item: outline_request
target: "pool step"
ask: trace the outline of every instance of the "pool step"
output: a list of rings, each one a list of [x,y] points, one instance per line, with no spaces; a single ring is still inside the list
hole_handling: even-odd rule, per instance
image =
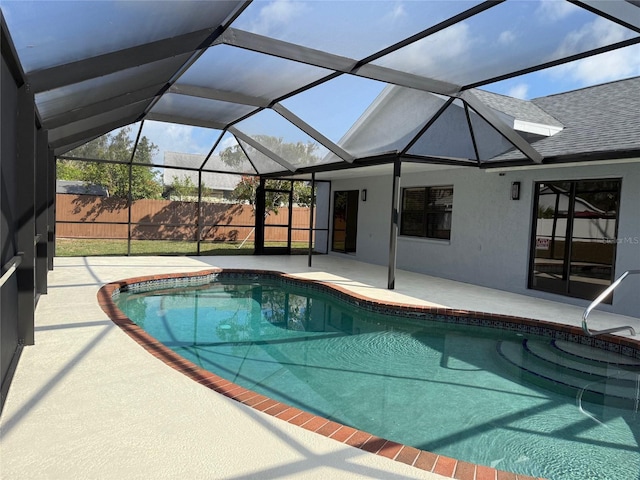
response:
[[[590,347],[565,345],[570,342],[544,342],[525,340],[519,341],[502,341],[497,343],[497,351],[523,378],[539,386],[569,395],[578,396],[587,401],[638,410],[640,405],[640,366],[633,359],[612,353],[604,352]]]
[[[640,369],[640,361],[629,357],[584,345],[578,343],[558,340],[552,340],[551,345],[560,352],[569,357],[577,357],[588,363],[609,365],[614,364],[627,367],[635,367]]]
[[[591,375],[599,375],[605,377],[615,376],[617,371],[634,372],[640,373],[640,361],[626,356],[592,347],[571,342],[555,340],[544,341],[524,339],[525,340],[512,342],[522,346],[526,351],[543,360]]]

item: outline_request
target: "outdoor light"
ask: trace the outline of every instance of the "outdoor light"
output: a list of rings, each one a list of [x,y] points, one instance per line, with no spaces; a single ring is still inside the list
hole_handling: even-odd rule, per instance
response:
[[[361,193],[361,199],[364,203],[366,201],[367,197],[367,190],[365,189],[363,189]]]
[[[511,186],[511,199],[514,200],[519,200],[520,198],[520,182],[513,182]]]

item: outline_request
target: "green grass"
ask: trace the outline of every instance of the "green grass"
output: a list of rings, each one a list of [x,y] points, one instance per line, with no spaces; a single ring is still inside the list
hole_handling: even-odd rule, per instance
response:
[[[82,239],[56,238],[56,256],[61,257],[88,256],[116,256],[127,255],[127,241],[119,239]],[[158,240],[131,240],[131,255],[197,255],[197,242]],[[247,242],[239,249],[241,242],[222,242],[218,243],[208,242],[201,242],[200,255],[252,255],[254,251],[253,242]],[[308,244],[302,242],[292,243],[292,254],[308,254]],[[264,246],[285,247],[286,242],[269,242]]]

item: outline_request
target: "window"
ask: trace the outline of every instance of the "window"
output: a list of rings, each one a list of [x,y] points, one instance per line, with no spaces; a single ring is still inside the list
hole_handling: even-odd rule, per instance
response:
[[[403,189],[402,196],[401,220],[400,235],[440,239],[450,239],[451,233],[451,223],[453,192],[453,186],[439,186],[437,187],[415,187]]]

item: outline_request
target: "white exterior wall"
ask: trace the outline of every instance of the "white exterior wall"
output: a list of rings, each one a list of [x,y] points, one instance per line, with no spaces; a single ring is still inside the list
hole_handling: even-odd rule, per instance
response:
[[[398,237],[397,268],[518,293],[579,305],[588,305],[588,301],[527,289],[532,221],[534,181],[570,180],[604,178],[622,178],[621,202],[618,223],[618,239],[615,276],[621,275],[625,270],[640,269],[640,163],[613,163],[606,165],[541,168],[505,172],[502,176],[498,172],[473,169],[456,169],[417,173],[403,173],[400,187],[454,185],[451,241],[445,241],[405,237]],[[392,177],[365,177],[333,181],[332,190],[368,189],[367,201],[359,203],[356,260],[383,265],[388,264]],[[602,305],[602,309],[625,315],[640,316],[640,274],[627,278],[615,292],[613,306]],[[511,182],[521,181],[520,200],[510,200]]]

